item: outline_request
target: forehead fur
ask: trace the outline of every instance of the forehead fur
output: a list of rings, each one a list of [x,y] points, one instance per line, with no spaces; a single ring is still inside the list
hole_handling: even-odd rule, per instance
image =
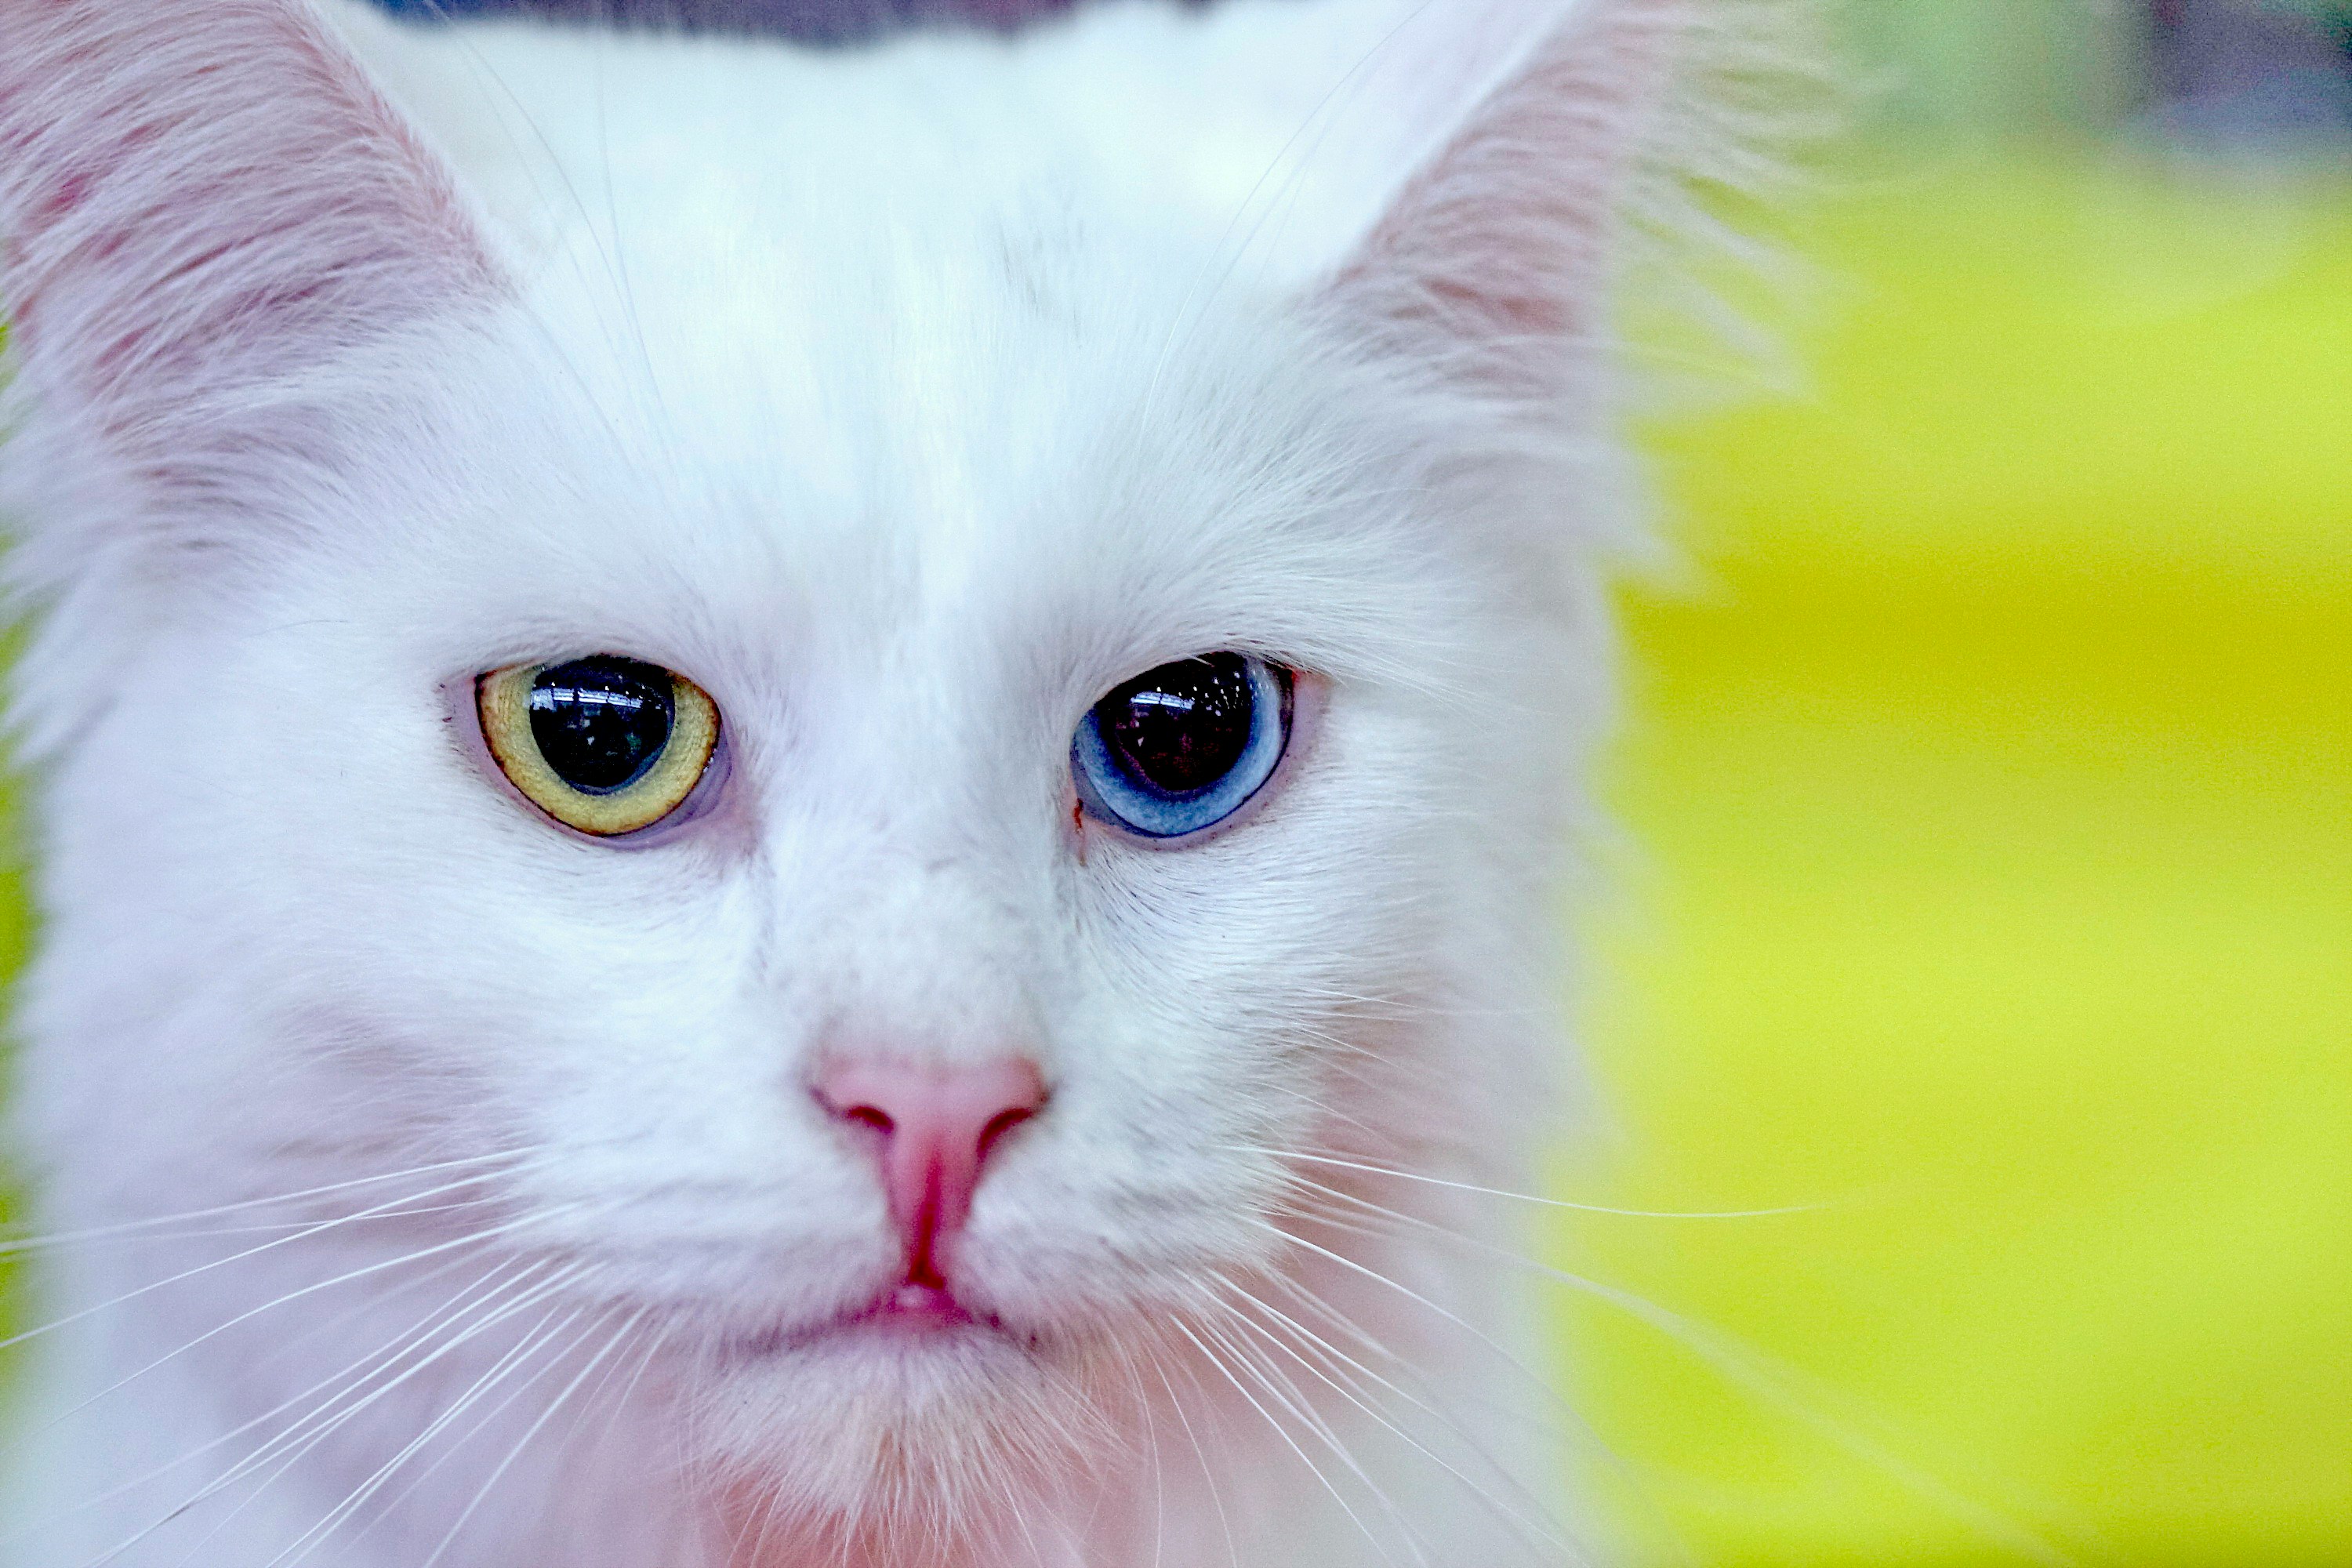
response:
[[[1370,609],[1361,592],[1393,572],[1395,506],[1355,495],[1403,479],[1363,465],[1366,449],[1410,443],[1362,429],[1361,385],[1277,302],[1284,247],[1232,226],[1296,127],[1304,84],[1343,73],[1371,11],[1301,30],[1281,8],[1242,9],[1214,25],[1139,5],[1003,57],[970,39],[908,43],[884,56],[835,55],[511,26],[468,29],[462,42],[353,11],[341,17],[391,91],[447,146],[507,235],[522,298],[490,365],[445,379],[470,387],[487,466],[507,469],[491,529],[541,559],[539,592],[569,574],[688,584],[706,604],[751,597],[805,617],[820,582],[829,620],[858,631],[956,623],[974,602],[1025,607],[1039,626],[1118,638],[1103,663],[1241,641],[1351,661],[1326,630]],[[1336,246],[1339,181],[1291,180],[1278,225],[1293,258]],[[1262,71],[1220,79],[1238,61],[1273,55],[1302,71],[1302,84],[1270,93]],[[569,395],[569,430],[513,431]],[[483,475],[467,472],[451,502],[479,513]],[[517,483],[518,458],[537,449],[549,466]],[[472,445],[462,429],[425,444],[446,455]]]

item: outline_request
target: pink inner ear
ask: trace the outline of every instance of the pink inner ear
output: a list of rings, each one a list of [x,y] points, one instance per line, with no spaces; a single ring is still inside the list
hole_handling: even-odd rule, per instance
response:
[[[465,297],[497,289],[497,269],[446,176],[305,8],[278,0],[0,0],[0,285],[27,366],[47,385],[100,405],[116,426],[142,424],[179,399],[293,367]]]
[[[1674,46],[1692,26],[1689,0],[1587,0],[1475,114],[1437,156],[1411,180],[1333,285],[1333,294],[1360,317],[1367,310],[1430,347],[1469,352],[1480,372],[1517,385],[1553,380],[1538,367],[1558,363],[1566,344],[1600,331],[1618,214],[1669,69]]]

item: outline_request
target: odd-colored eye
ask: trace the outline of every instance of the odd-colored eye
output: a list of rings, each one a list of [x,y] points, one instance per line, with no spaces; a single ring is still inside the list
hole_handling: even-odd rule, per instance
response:
[[[495,761],[518,789],[548,816],[581,832],[605,837],[632,833],[666,818],[691,795],[716,749],[720,725],[716,705],[695,683],[655,665],[618,656],[599,655],[557,664],[512,666],[479,677],[476,684],[480,728]]]
[[[1072,771],[1083,804],[1097,817],[1146,837],[1178,838],[1204,830],[1232,816],[1265,784],[1283,755],[1290,730],[1293,679],[1289,671],[1265,660],[1234,652],[1221,652],[1158,668],[1113,689],[1088,712],[1073,737]]]

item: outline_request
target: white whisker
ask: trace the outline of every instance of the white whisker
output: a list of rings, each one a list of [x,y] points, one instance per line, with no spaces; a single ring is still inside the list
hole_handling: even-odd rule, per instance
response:
[[[432,1247],[376,1262],[287,1292],[234,1316],[131,1371],[53,1419],[39,1431],[43,1432],[182,1355],[266,1313],[325,1290],[449,1252],[487,1244],[514,1231],[583,1204],[522,1217],[489,1230],[469,1234]],[[113,1305],[145,1292],[138,1291],[107,1305]]]
[[[1295,1151],[1280,1151],[1245,1145],[1229,1145],[1230,1152],[1343,1169],[1386,1178],[1423,1184],[1452,1191],[1499,1198],[1537,1206],[1616,1216],[1696,1221],[1730,1220],[1785,1216],[1822,1212],[1832,1205],[1817,1204],[1724,1211],[1665,1211],[1636,1209],[1542,1197],[1383,1166]]]
[[[1249,1344],[1218,1334],[1219,1342],[1227,1345],[1268,1394],[1304,1424],[1364,1488],[1405,1538],[1417,1561],[1426,1563],[1425,1542],[1365,1468],[1360,1461],[1296,1381],[1263,1353]],[[1204,1292],[1205,1302],[1265,1337],[1264,1326],[1253,1323],[1232,1303]],[[1402,1436],[1393,1425],[1376,1415],[1393,1433]],[[1329,1385],[1329,1378],[1318,1378]]]
[[[383,1214],[392,1204],[317,1224],[295,1233],[192,1268],[1,1341],[0,1351],[5,1351],[166,1288],[297,1242]],[[479,1234],[499,1234],[491,1231],[469,1236],[290,1293],[269,1305],[275,1305],[382,1268],[427,1257],[479,1238]],[[419,1196],[430,1196],[465,1184],[459,1182],[399,1201],[409,1202]],[[585,1205],[574,1205],[556,1213]]]
[[[1753,1349],[1630,1291],[1533,1260],[1491,1243],[1332,1189],[1320,1189],[1328,1196],[1366,1210],[1381,1218],[1470,1247],[1497,1261],[1600,1300],[1667,1336],[1775,1409],[1794,1418],[1993,1542],[2054,1568],[2073,1568],[2076,1559],[2040,1535],[1969,1497],[1895,1453],[1885,1441],[1860,1433],[1853,1417],[1833,1416],[1822,1406],[1833,1401],[1832,1394],[1788,1366],[1775,1363]],[[1271,1226],[1297,1243],[1406,1294],[1433,1310],[1444,1311],[1409,1289],[1331,1251]]]
[[[243,1200],[205,1209],[158,1216],[73,1232],[0,1239],[0,1257],[142,1234],[162,1227],[305,1201],[417,1175],[435,1174],[453,1169],[481,1167],[524,1160],[533,1150],[510,1151],[452,1160],[358,1178],[276,1195]]]
[[[493,1489],[530,1445],[594,1371],[644,1319],[642,1310],[625,1321],[605,1343],[553,1399],[485,1480],[421,1568],[436,1568],[451,1545]]]
[[[1251,1317],[1239,1301],[1228,1304],[1232,1315],[1365,1415],[1460,1483],[1468,1493],[1488,1507],[1525,1539],[1575,1555],[1578,1550],[1540,1519],[1492,1495],[1486,1488],[1372,1405],[1353,1382],[1358,1375],[1379,1384],[1469,1444],[1472,1451],[1501,1475],[1529,1508],[1539,1509],[1492,1456],[1485,1451],[1454,1418],[1369,1369],[1259,1298],[1253,1297],[1229,1281],[1220,1281],[1253,1307],[1267,1313],[1299,1340],[1297,1345]],[[1327,1368],[1334,1363],[1342,1370],[1338,1375]],[[1315,1352],[1312,1359],[1300,1346]]]
[[[286,1430],[277,1434],[170,1511],[96,1560],[90,1566],[108,1562],[191,1509],[252,1475],[274,1460],[283,1460],[262,1484],[263,1489],[285,1475],[307,1455],[404,1384],[499,1324],[555,1295],[575,1274],[564,1274],[521,1289],[521,1297],[508,1301],[398,1374],[353,1400],[352,1388],[340,1391]],[[198,1545],[199,1549],[252,1500],[249,1497],[216,1523]],[[336,1401],[348,1400],[338,1410]]]
[[[1369,1542],[1392,1568],[1395,1561],[1381,1540],[1332,1480],[1295,1439],[1286,1426],[1242,1383],[1233,1368],[1207,1346],[1181,1319],[1176,1319],[1173,1325],[1199,1350],[1303,1464]],[[1202,1332],[1214,1332],[1202,1324]]]
[[[543,1317],[470,1385],[448,1408],[440,1413],[310,1529],[282,1549],[262,1568],[285,1568],[306,1558],[384,1488],[412,1458],[526,1365],[541,1351],[559,1340],[589,1311],[587,1308],[575,1308],[567,1312],[560,1306]],[[523,1389],[548,1369],[544,1366],[522,1385]]]
[[[334,1386],[363,1379],[380,1363],[394,1361],[445,1321],[471,1309],[467,1300],[513,1264],[500,1264],[468,1284],[414,1328],[391,1343],[320,1379],[267,1410],[176,1458],[70,1506],[64,1513],[82,1511],[131,1492],[233,1441]],[[0,1540],[15,1540],[32,1526],[23,1524],[0,1535]],[[76,1412],[69,1411],[38,1430],[48,1431]],[[427,1277],[432,1279],[466,1261],[460,1258]],[[342,1395],[347,1388],[327,1395],[327,1404]],[[355,1310],[362,1311],[381,1303],[363,1303]],[[507,1286],[493,1288],[493,1296]]]
[[[1193,1426],[1181,1399],[1173,1387],[1164,1365],[1156,1357],[1152,1363],[1168,1395],[1171,1410],[1175,1413],[1200,1464],[1204,1484],[1210,1495],[1228,1554],[1228,1568],[1240,1568],[1238,1545],[1215,1474],[1215,1469]],[[1195,1393],[1201,1392],[1195,1381]]]

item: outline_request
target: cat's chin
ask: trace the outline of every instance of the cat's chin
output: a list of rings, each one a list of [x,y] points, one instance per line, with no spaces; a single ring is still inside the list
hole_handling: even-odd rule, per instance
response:
[[[1043,1346],[1035,1336],[1018,1334],[992,1313],[976,1310],[953,1292],[937,1287],[908,1282],[864,1305],[814,1325],[772,1327],[730,1342],[729,1353],[735,1361],[755,1363],[794,1353],[831,1348],[846,1352],[890,1355],[916,1356],[954,1348],[962,1342],[1003,1339],[1036,1353]]]
[[[1087,1373],[1090,1357],[1072,1343],[1008,1324],[942,1292],[907,1287],[819,1324],[781,1327],[730,1339],[710,1360],[700,1405],[700,1446],[727,1478],[730,1493],[758,1496],[764,1515],[799,1520],[812,1529],[877,1517],[919,1500],[927,1519],[983,1534],[1009,1495],[1055,1490],[1115,1451],[1121,1423],[1100,1401],[1099,1381]]]

